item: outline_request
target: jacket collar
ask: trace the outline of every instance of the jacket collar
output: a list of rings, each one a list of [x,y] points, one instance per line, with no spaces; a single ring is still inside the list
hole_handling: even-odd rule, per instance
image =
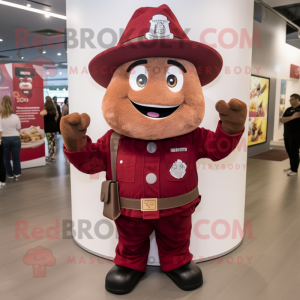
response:
[[[180,138],[178,137],[173,137],[165,139],[166,140],[170,139],[178,141],[180,141]],[[122,135],[121,134],[120,140],[127,138],[129,138],[129,137]]]

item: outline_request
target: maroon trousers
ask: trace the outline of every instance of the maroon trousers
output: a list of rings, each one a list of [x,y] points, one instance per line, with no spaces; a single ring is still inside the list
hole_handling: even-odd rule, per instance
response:
[[[149,235],[155,230],[161,268],[164,271],[169,271],[177,268],[191,261],[193,256],[189,250],[191,230],[192,228],[191,216],[195,209],[195,204],[185,211],[169,216],[156,219],[146,219],[126,217],[122,215],[115,221],[119,236],[119,242],[116,248],[116,256],[114,260],[115,264],[123,266],[140,271],[145,273],[150,246]]]

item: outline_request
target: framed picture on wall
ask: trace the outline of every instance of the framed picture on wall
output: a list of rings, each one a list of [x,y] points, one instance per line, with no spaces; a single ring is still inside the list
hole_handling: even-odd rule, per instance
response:
[[[258,145],[267,142],[268,117],[269,93],[270,82],[270,78],[263,77],[254,75],[251,75],[250,94],[249,116],[248,135],[248,146]]]
[[[286,93],[286,88],[287,84],[286,80],[281,80],[281,90],[280,97],[279,114],[279,120],[283,116],[285,109]],[[280,123],[280,120],[279,123],[279,125],[282,125],[282,123]]]

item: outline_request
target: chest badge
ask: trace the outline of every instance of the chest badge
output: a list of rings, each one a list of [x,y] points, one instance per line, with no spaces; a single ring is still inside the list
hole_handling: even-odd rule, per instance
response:
[[[175,162],[174,162],[172,166],[169,171],[170,171],[170,173],[174,178],[179,179],[183,178],[186,173],[186,171],[187,165],[179,159]]]

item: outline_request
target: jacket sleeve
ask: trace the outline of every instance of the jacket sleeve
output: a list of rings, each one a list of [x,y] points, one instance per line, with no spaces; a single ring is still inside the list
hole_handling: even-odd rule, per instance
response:
[[[82,151],[68,152],[64,144],[63,150],[70,162],[72,164],[80,171],[87,174],[95,174],[107,170],[107,164],[109,160],[110,155],[109,150],[110,152],[110,138],[113,131],[110,130],[101,138],[95,143],[92,142],[89,136],[87,136],[87,144]]]
[[[235,149],[238,144],[245,129],[245,127],[242,132],[238,134],[230,135],[223,131],[221,127],[222,121],[219,121],[217,127],[216,132],[209,131],[203,128],[199,128],[194,131],[193,142],[194,140],[194,149],[197,160],[201,158],[208,158],[213,161],[217,161],[225,158]]]

